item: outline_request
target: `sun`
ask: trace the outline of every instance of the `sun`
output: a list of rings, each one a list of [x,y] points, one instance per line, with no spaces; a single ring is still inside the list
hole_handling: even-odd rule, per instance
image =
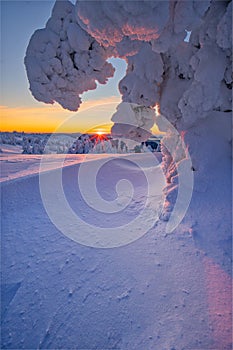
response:
[[[97,132],[96,130],[96,134],[100,136],[104,134],[104,131],[102,131],[98,130]]]

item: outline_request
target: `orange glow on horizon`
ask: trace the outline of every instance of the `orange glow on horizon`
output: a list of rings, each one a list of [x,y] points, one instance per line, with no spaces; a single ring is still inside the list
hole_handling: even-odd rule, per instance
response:
[[[51,133],[55,132],[64,133],[94,133],[103,132],[103,134],[110,133],[113,124],[110,119],[116,109],[117,105],[121,102],[118,95],[98,100],[94,100],[84,101],[81,105],[78,112],[72,112],[65,110],[57,104],[52,105],[38,104],[38,106],[32,107],[16,107],[0,106],[1,124],[0,131],[6,131],[10,132],[14,131],[30,133]],[[155,124],[152,129],[152,134],[162,134]]]
[[[26,132],[51,133],[56,131],[68,133],[77,132],[86,132],[94,126],[92,125],[104,124],[109,120],[108,131],[111,128],[110,123],[111,116],[114,112],[116,107],[120,102],[120,98],[116,96],[96,100],[84,101],[77,112],[71,112],[62,108],[59,104],[49,105],[42,104],[34,107],[16,107],[0,106],[1,123],[0,130],[3,131],[13,132],[11,131]],[[95,108],[99,111],[102,110],[102,116],[100,117],[100,112],[96,118],[93,112]]]

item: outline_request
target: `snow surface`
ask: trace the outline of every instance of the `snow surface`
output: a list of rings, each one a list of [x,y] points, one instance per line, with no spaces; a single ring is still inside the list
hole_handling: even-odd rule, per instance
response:
[[[162,168],[166,177],[164,192],[165,205],[160,217],[164,220],[169,220],[176,205],[180,183],[179,170],[185,164],[189,164],[187,176],[195,178],[191,202],[183,221],[170,235],[166,234],[166,221],[160,221],[142,237],[131,244],[115,249],[95,249],[81,246],[59,233],[49,220],[41,203],[38,184],[38,175],[15,182],[3,183],[4,245],[3,285],[5,296],[3,328],[3,348],[29,348],[142,349],[164,350],[211,349],[219,350],[232,348],[231,289],[231,207],[231,149],[232,145],[231,124],[232,79],[231,70],[232,1],[110,1],[77,1],[75,6],[67,1],[57,1],[46,27],[33,35],[27,50],[25,61],[31,91],[36,99],[47,103],[59,102],[65,109],[77,110],[81,101],[80,96],[85,90],[95,89],[96,80],[103,84],[114,72],[107,59],[112,56],[124,58],[128,64],[126,75],[119,84],[123,104],[151,109],[158,103],[160,111],[155,118],[160,130],[167,133],[162,142]],[[62,170],[66,193],[76,213],[82,215],[86,212],[74,187],[76,176],[75,165]],[[134,183],[140,195],[132,204],[132,215],[137,215],[145,199],[141,194],[144,187],[139,180]],[[118,134],[128,134],[127,122],[131,113],[125,113],[114,126]],[[138,130],[145,115],[138,116],[135,111],[133,118],[137,125],[129,129],[133,137],[142,135]],[[111,169],[101,183],[105,197],[111,194]],[[86,219],[98,223],[98,217],[92,212]],[[191,32],[189,42],[184,41],[187,31]],[[119,170],[124,165],[119,157]],[[51,182],[55,173],[50,172]],[[155,176],[154,181],[155,190],[157,185]]]
[[[65,156],[57,154],[45,155],[34,155],[16,154],[15,149],[13,154],[8,154],[11,152],[0,153],[1,169],[1,173],[0,182],[17,179],[23,177],[30,176],[34,174],[38,174],[41,170],[40,167],[42,156],[45,165],[46,163],[46,171],[52,170],[61,167],[61,160]],[[102,157],[97,154],[80,155],[76,154],[66,154],[63,164],[64,167],[67,166],[80,163],[84,161],[93,160],[109,156],[102,153]],[[12,147],[6,147],[7,150],[12,149]],[[114,157],[118,155],[112,155]]]
[[[0,154],[4,153],[11,154],[21,154],[22,152],[22,146],[15,145],[1,144],[0,145]]]
[[[42,203],[39,185],[39,174],[2,182],[2,282],[2,349],[114,349],[131,350],[152,349],[201,349],[231,349],[231,278],[220,264],[214,251],[208,244],[208,234],[199,239],[199,227],[193,228],[186,222],[182,224],[171,234],[165,234],[165,223],[160,221],[142,237],[130,244],[114,249],[96,249],[78,244],[61,233],[51,222]],[[63,167],[63,187],[70,204],[75,212],[85,220],[108,228],[111,236],[111,228],[120,224],[138,214],[145,198],[146,183],[137,175],[133,180],[136,196],[122,217],[108,215],[108,221],[103,221],[103,216],[89,207],[77,190],[76,179],[80,164]],[[113,177],[122,176],[125,166],[125,160],[122,156],[116,158],[117,166],[109,167],[107,171],[102,171],[98,188],[105,199],[110,200],[114,194]],[[200,208],[203,218],[210,212],[206,204],[210,199],[203,197],[200,203],[192,203],[196,207],[203,204]],[[135,155],[144,165],[143,171],[150,168],[150,163],[144,161],[145,154]],[[58,170],[53,170],[41,175],[53,181]],[[135,168],[131,163],[127,163],[127,175],[131,176],[135,172]],[[89,161],[89,167],[94,171],[97,161]],[[161,190],[163,186],[157,182],[155,173],[154,182]],[[24,165],[26,168],[29,156],[22,155],[25,159]],[[217,213],[213,207],[214,215],[223,215]],[[53,155],[55,163],[57,157]],[[98,155],[99,159],[104,155]]]

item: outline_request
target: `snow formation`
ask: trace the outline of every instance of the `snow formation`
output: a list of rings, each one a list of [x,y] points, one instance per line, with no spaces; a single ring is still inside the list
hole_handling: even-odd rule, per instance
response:
[[[79,95],[86,91],[96,89],[96,80],[100,83],[106,83],[108,77],[113,76],[114,70],[111,64],[105,61],[109,56],[108,50],[98,44],[96,40],[92,37],[79,26],[75,18],[74,5],[67,1],[57,1],[54,6],[51,17],[48,21],[45,28],[38,30],[33,34],[26,52],[25,62],[28,78],[30,82],[30,89],[34,97],[38,100],[47,103],[52,103],[57,102],[67,109],[75,111],[79,108],[81,101]]]
[[[149,107],[160,101],[164,94],[163,89],[171,79],[179,78],[186,81],[180,83],[178,104],[180,113],[187,119],[195,112],[201,115],[212,108],[223,107],[218,99],[218,91],[225,88],[221,82],[230,83],[230,74],[226,67],[229,62],[231,43],[231,2],[208,1],[182,1],[175,3],[171,1],[139,1],[135,2],[127,1],[113,1],[109,2],[101,1],[77,1],[75,6],[68,1],[57,1],[45,29],[37,30],[33,35],[28,47],[25,60],[31,91],[38,100],[48,103],[58,102],[65,108],[72,110],[77,110],[80,104],[80,96],[84,91],[95,89],[96,85],[95,81],[106,84],[107,78],[113,76],[114,68],[105,60],[112,56],[125,58],[128,64],[127,74],[120,83],[119,88],[125,102],[135,103]],[[190,43],[184,43],[187,30],[192,31]],[[167,72],[169,66],[171,71]],[[206,63],[211,61],[211,65]]]
[[[145,126],[145,115],[125,113],[126,108],[130,109],[134,105],[144,106],[145,110],[159,104],[161,112],[183,136],[193,157],[194,169],[198,167],[197,163],[202,160],[195,144],[195,135],[201,130],[204,119],[208,117],[211,123],[229,123],[228,113],[231,109],[231,95],[232,77],[230,68],[231,56],[231,23],[232,1],[226,1],[142,1],[77,1],[75,6],[68,1],[57,1],[45,28],[34,32],[28,47],[25,60],[31,91],[38,100],[48,103],[58,102],[65,108],[77,110],[81,102],[80,95],[85,91],[96,88],[96,81],[106,83],[108,77],[113,75],[114,69],[106,60],[112,56],[124,58],[128,64],[126,75],[118,84],[124,104],[119,105],[117,113],[113,117],[114,122],[113,133],[122,134],[131,139],[138,138],[142,140],[149,137],[149,130],[153,122],[152,117]],[[172,161],[169,167],[168,157],[165,156],[167,178],[171,179],[174,166]],[[211,111],[219,112],[219,118],[210,118]],[[190,42],[184,41],[187,31],[191,31]],[[175,136],[170,132],[168,138]],[[166,151],[164,146],[164,156]]]
[[[170,235],[166,233],[167,222],[160,221],[138,240],[117,249],[95,249],[77,244],[60,233],[50,219],[54,214],[71,234],[86,235],[80,224],[78,231],[60,203],[63,196],[76,216],[92,226],[92,233],[98,241],[97,229],[104,228],[108,238],[118,239],[115,229],[122,228],[141,213],[148,199],[163,199],[162,189],[165,184],[158,175],[162,167],[156,167],[143,155],[130,155],[128,160],[122,155],[113,155],[103,164],[104,155],[89,154],[85,163],[83,155],[44,155],[44,172],[40,173],[39,165],[42,155],[3,155],[2,215],[4,219],[2,227],[2,344],[2,349],[117,349],[127,350],[188,349],[232,349],[231,286],[231,162],[231,104],[231,24],[232,2],[225,1],[77,1],[75,6],[67,1],[57,1],[45,29],[37,30],[29,44],[25,60],[31,91],[38,100],[48,103],[59,102],[65,109],[78,110],[81,92],[95,88],[96,80],[102,83],[113,74],[113,68],[105,61],[112,56],[124,58],[128,64],[128,71],[119,86],[123,99],[113,118],[113,132],[137,142],[147,138],[154,120],[166,134],[162,141],[163,169],[167,183],[164,191],[166,198],[162,218],[166,220],[174,214],[181,180],[179,171],[188,161],[190,154],[192,162],[187,169],[187,176],[194,175],[193,196],[184,220]],[[117,185],[122,178],[133,184],[133,199],[125,211],[115,212],[94,210],[92,185],[97,185],[94,199],[99,197],[111,209],[117,198]],[[51,204],[52,215],[48,216],[42,202],[41,191],[42,180],[46,186],[47,204]],[[154,225],[156,209],[152,207],[151,216],[140,222],[144,225],[152,219]],[[84,174],[82,186],[77,186],[77,175],[82,167]],[[154,115],[153,107],[158,103],[161,115]],[[80,192],[89,185],[87,193],[87,202]],[[141,167],[135,166],[132,156],[142,163]],[[55,190],[54,181],[63,189],[62,193]],[[185,39],[187,31],[192,32],[189,41]],[[135,227],[126,233],[134,235]],[[148,192],[148,180],[153,193]]]
[[[124,138],[127,140],[131,140],[136,142],[136,144],[140,142],[145,141],[151,136],[151,129],[154,123],[155,117],[155,113],[153,109],[140,105],[133,103],[127,103],[123,102],[118,105],[116,113],[113,115],[111,120],[115,123],[112,129],[112,134],[119,137]]]
[[[122,103],[113,117],[114,124],[112,132],[135,141],[148,139],[154,119],[152,109],[157,103],[160,107],[160,112],[169,122],[164,124],[158,115],[156,119],[161,131],[167,132],[162,145],[163,167],[167,180],[167,186],[165,190],[166,200],[163,216],[166,220],[173,208],[179,183],[177,169],[190,153],[192,161],[190,172],[194,172],[195,183],[192,203],[204,208],[209,203],[205,200],[199,205],[200,193],[213,191],[209,184],[221,188],[220,181],[230,184],[230,170],[231,135],[229,135],[230,125],[232,76],[230,67],[232,58],[231,45],[232,1],[226,1],[142,1],[77,1],[75,5],[67,1],[57,1],[45,29],[39,30],[34,33],[28,47],[25,60],[31,91],[38,100],[48,103],[58,102],[65,108],[77,110],[81,102],[80,95],[85,91],[96,88],[96,81],[106,83],[108,77],[113,75],[115,69],[106,61],[110,57],[120,57],[126,60],[128,64],[126,75],[119,83],[119,89],[122,95]],[[212,236],[217,243],[220,238],[227,241],[229,237],[230,218],[227,213],[226,226],[218,234],[218,219],[211,221]],[[218,206],[228,213],[232,200],[221,195],[218,200]],[[178,131],[186,145],[186,150],[180,149],[180,140],[170,127],[169,123]],[[223,165],[219,157],[212,157],[216,149],[223,154],[226,161]],[[204,235],[204,220],[199,219],[200,233]],[[187,31],[191,33],[188,41],[186,38]],[[167,150],[173,148],[172,156]],[[220,180],[220,174],[224,175],[224,180]],[[195,221],[190,213],[191,222]]]

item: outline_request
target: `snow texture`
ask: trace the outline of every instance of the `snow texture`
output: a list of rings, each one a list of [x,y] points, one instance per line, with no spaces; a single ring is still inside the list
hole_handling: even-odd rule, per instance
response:
[[[1,175],[0,182],[3,182],[16,179],[25,177],[29,177],[40,172],[40,164],[42,157],[45,159],[46,165],[46,172],[60,167],[60,163],[61,163],[59,154],[44,155],[38,154],[39,155],[31,154],[18,154],[22,152],[22,148],[18,149],[18,146],[4,146],[0,148],[3,150],[0,154],[1,168]],[[67,154],[63,166],[68,166],[74,164],[81,163],[87,156],[81,155],[75,155]],[[96,159],[99,155],[87,155],[90,160]]]
[[[113,76],[114,69],[110,63],[106,62],[109,55],[106,49],[98,44],[94,38],[89,35],[80,27],[75,19],[74,9],[74,5],[67,1],[57,1],[54,6],[51,17],[46,24],[46,28],[38,30],[34,33],[28,46],[25,59],[25,63],[32,93],[37,100],[47,103],[52,103],[57,102],[67,109],[75,111],[79,108],[81,101],[79,95],[86,91],[96,89],[96,81],[103,84],[106,83],[107,79]]]
[[[131,40],[149,41],[158,38],[165,26],[169,18],[169,2],[167,1],[162,2],[156,1],[142,1],[138,2],[126,1],[115,1],[109,2],[100,0],[102,1],[91,1],[86,2],[78,1],[76,3],[76,9],[78,21],[81,26],[101,44],[105,46],[114,46],[122,41],[125,37]]]
[[[112,76],[114,72],[113,67],[106,60],[113,55],[125,58],[128,64],[127,74],[120,83],[119,88],[125,102],[136,103],[147,107],[156,105],[164,95],[164,90],[169,82],[177,77],[190,80],[183,91],[182,86],[187,82],[180,82],[178,86],[179,96],[178,104],[179,110],[187,124],[198,117],[202,117],[213,108],[224,109],[221,93],[222,89],[226,93],[223,80],[229,58],[229,51],[231,40],[231,3],[215,1],[182,1],[176,2],[162,1],[114,1],[110,2],[102,1],[77,1],[75,7],[69,1],[57,1],[45,29],[36,31],[32,37],[27,50],[25,61],[31,91],[38,100],[48,103],[59,102],[62,106],[71,110],[77,110],[81,102],[80,96],[84,91],[95,89],[97,80],[101,83],[106,83],[108,77]],[[186,30],[192,31],[190,44],[184,43]],[[231,96],[228,91],[228,101]]]
[[[25,158],[21,165],[21,172],[25,166],[24,178],[17,178],[13,181],[5,181],[2,185],[2,214],[4,218],[2,228],[2,338],[1,349],[115,349],[134,350],[149,349],[231,349],[231,278],[219,265],[219,256],[208,240],[215,240],[207,221],[204,236],[200,235],[199,227],[183,224],[171,235],[165,234],[165,224],[161,222],[140,239],[131,244],[115,249],[96,249],[82,246],[62,235],[52,223],[46,213],[41,201],[38,175],[27,172],[27,161],[36,156],[20,155]],[[135,190],[135,198],[125,212],[117,216],[106,217],[105,225],[109,226],[109,235],[114,225],[118,226],[139,212],[147,194],[147,187],[140,176],[141,171],[121,156],[112,161],[99,174],[99,189],[104,197],[110,199],[115,195],[113,183],[125,172],[127,176],[132,177]],[[77,188],[76,184],[79,167],[78,161],[84,160],[81,155],[75,155],[77,164],[63,168],[63,184],[69,204],[84,219],[103,226],[103,215],[87,206]],[[189,214],[197,213],[203,222],[208,218],[224,225],[222,218],[224,208],[218,212],[218,203],[222,190],[229,193],[227,183],[222,183],[221,187],[203,194],[201,201],[194,203]],[[153,171],[155,184],[154,190],[162,191],[154,165],[146,164],[144,155],[137,155],[145,165],[143,171]],[[104,156],[91,155],[95,161],[89,161],[89,171],[94,172],[96,161]],[[42,174],[52,185],[57,170]],[[62,155],[51,155],[49,167]],[[212,207],[210,212],[208,205],[211,196]],[[227,166],[227,162],[221,157],[222,163]],[[222,241],[220,248],[225,246]]]
[[[158,103],[161,115],[155,118],[161,130],[167,133],[162,142],[163,167],[167,182],[164,192],[166,197],[165,206],[161,218],[167,220],[174,206],[179,186],[178,169],[190,154],[192,162],[190,169],[194,176],[194,190],[189,210],[183,222],[198,249],[204,251],[207,259],[212,258],[215,263],[206,265],[208,286],[206,292],[209,299],[210,316],[215,335],[209,337],[208,330],[204,331],[198,320],[194,327],[198,334],[206,333],[200,344],[193,340],[199,337],[189,333],[188,329],[193,329],[192,321],[186,319],[188,313],[192,317],[202,314],[198,305],[184,314],[180,312],[174,321],[172,310],[153,328],[154,320],[153,316],[148,324],[144,323],[143,331],[139,334],[133,321],[132,325],[131,340],[123,338],[119,348],[133,349],[175,348],[182,349],[192,348],[199,349],[230,349],[232,345],[228,335],[223,336],[224,320],[219,320],[217,303],[218,297],[212,291],[218,290],[213,272],[225,271],[228,280],[231,268],[231,153],[232,141],[231,128],[232,94],[231,53],[232,13],[232,1],[194,1],[77,1],[75,7],[68,2],[56,2],[52,16],[45,29],[34,34],[28,48],[25,61],[32,92],[36,98],[48,103],[55,101],[72,110],[76,110],[80,103],[80,94],[84,91],[95,88],[95,80],[103,82],[114,73],[112,67],[106,64],[106,59],[112,56],[124,58],[128,64],[126,75],[119,84],[123,103],[119,107],[114,117],[113,131],[133,140],[146,137],[141,131],[141,125],[145,126],[144,132],[148,132],[152,118],[145,119],[145,113],[138,114],[134,109],[150,110]],[[117,292],[116,298],[122,302],[130,299],[134,292],[124,282],[125,289]],[[92,68],[90,46],[93,48],[95,65],[98,56],[98,73]],[[185,149],[180,148],[180,140],[169,124],[175,128],[186,145]],[[75,62],[83,64],[81,78]],[[156,294],[150,304],[154,306],[156,298],[162,298],[162,294]],[[186,31],[191,31],[189,42],[185,41]],[[76,48],[76,41],[80,36],[81,48]],[[166,311],[170,304],[160,302]],[[74,28],[80,28],[77,35],[73,35]],[[86,38],[93,44],[85,47]],[[178,266],[177,258],[172,254],[173,261]],[[193,286],[202,289],[197,280]],[[135,305],[141,305],[140,298],[136,299]],[[166,118],[168,123],[163,123],[162,115]],[[203,325],[209,324],[203,316]],[[130,121],[134,121],[131,127],[126,126]],[[147,336],[158,340],[148,341]],[[117,348],[117,342],[109,346]],[[186,334],[182,339],[178,334]],[[180,277],[178,269],[175,276]],[[198,264],[199,274],[202,267]],[[218,281],[223,281],[222,274]],[[134,314],[133,320],[139,317]],[[172,148],[172,154],[167,150]],[[157,275],[159,282],[161,276]],[[68,32],[67,26],[71,26]],[[225,294],[223,286],[221,290]]]

